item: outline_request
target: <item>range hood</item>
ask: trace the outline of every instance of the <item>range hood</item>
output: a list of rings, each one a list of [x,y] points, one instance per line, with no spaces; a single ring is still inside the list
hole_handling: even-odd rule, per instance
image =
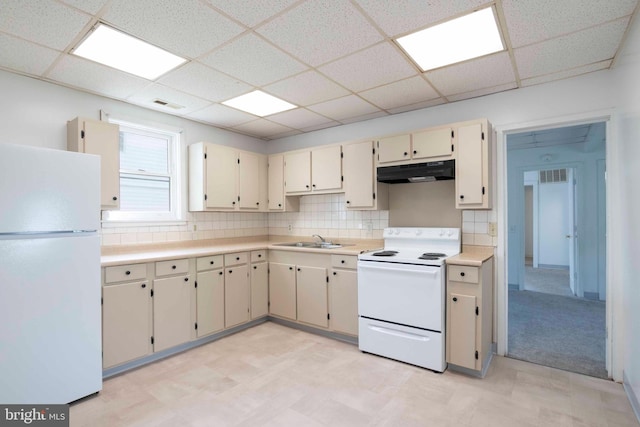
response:
[[[429,162],[403,165],[379,167],[377,169],[377,181],[392,184],[414,182],[427,182],[439,180],[449,180],[455,178],[455,160],[445,160],[447,161]]]

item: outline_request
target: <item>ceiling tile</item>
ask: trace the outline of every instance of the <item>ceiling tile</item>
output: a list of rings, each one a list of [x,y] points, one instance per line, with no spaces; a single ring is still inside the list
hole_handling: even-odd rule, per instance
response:
[[[379,111],[377,112],[371,113],[360,116],[351,117],[346,119],[341,120],[341,123],[346,124],[359,122],[373,119],[389,115],[385,112],[383,111]]]
[[[185,115],[193,111],[198,110],[210,105],[210,102],[184,93],[159,84],[153,84],[131,95],[127,100],[146,107],[172,114]],[[168,106],[163,106],[154,102],[157,99],[161,100],[172,104],[184,107],[179,109]]]
[[[350,92],[315,71],[309,71],[303,73],[265,87],[264,89],[268,92],[283,99],[300,106],[307,106],[313,104],[348,95]]]
[[[34,75],[42,75],[60,54],[60,52],[47,48],[4,34],[0,33],[0,63],[4,67],[17,71],[27,73]]]
[[[321,103],[308,107],[309,109],[332,119],[340,121],[350,118],[372,113],[379,112],[377,108],[355,95],[350,95],[348,96]]]
[[[382,40],[382,35],[374,28],[370,24],[350,2],[341,0],[308,0],[262,26],[257,31],[286,51],[291,53],[308,64],[315,66],[325,63],[363,48]]]
[[[437,98],[432,100],[421,102],[415,104],[405,105],[395,108],[387,109],[391,114],[395,114],[410,111],[431,107],[438,105],[444,104],[446,101],[442,98]]]
[[[306,109],[300,108],[272,115],[268,117],[268,120],[282,124],[291,128],[301,129],[313,126],[321,125],[332,121],[332,120]]]
[[[413,104],[427,100],[431,100],[440,96],[421,76],[417,76],[359,93],[358,95],[364,98],[379,107],[386,110],[409,104]]]
[[[441,93],[446,96],[473,91],[484,88],[496,86],[516,81],[509,55],[506,51],[496,54],[487,56],[441,68],[436,70],[424,73],[426,77],[434,86]]]
[[[55,66],[47,76],[51,79],[59,81],[65,84],[118,99],[125,99],[133,93],[139,91],[151,83],[148,80],[138,77],[71,55],[65,55]]]
[[[628,15],[632,14],[638,2],[637,0],[537,0],[533,1],[511,0],[503,0],[502,5],[512,46],[515,48],[573,32]]]
[[[225,75],[217,71],[196,62],[192,62],[172,72],[161,78],[159,82],[165,85],[170,86],[196,96],[215,102],[229,99],[236,96],[249,92],[253,87]]]
[[[299,130],[292,130],[279,134],[272,135],[267,139],[271,140],[274,140],[287,137],[298,135],[302,134],[303,132]]]
[[[573,68],[568,70],[564,70],[559,72],[536,77],[521,80],[521,86],[524,87],[545,83],[552,81],[559,80],[580,75],[583,74],[606,69],[611,66],[612,60],[607,60],[599,62],[580,67]]]
[[[2,11],[0,15],[0,31],[12,34],[33,42],[62,51],[66,48],[89,22],[91,17],[74,9],[51,0],[30,1],[20,0],[2,0]]]
[[[393,82],[417,74],[416,70],[400,52],[389,43],[385,42],[364,50],[321,67],[319,71],[346,87],[356,92]]]
[[[515,60],[521,79],[548,74],[613,58],[620,44],[628,23],[628,18],[623,18],[612,22],[554,39],[514,50]]]
[[[518,88],[515,82],[505,84],[488,88],[479,89],[479,90],[472,91],[450,96],[447,97],[451,102],[474,98],[491,94],[509,90]]]
[[[258,119],[253,121],[249,122],[233,127],[233,129],[261,138],[268,138],[274,135],[281,134],[290,131],[291,129],[285,126],[271,122],[265,119]]]
[[[275,15],[299,0],[263,0],[241,1],[217,0],[206,0],[208,3],[231,16],[249,27],[252,27],[265,20]]]
[[[364,10],[380,27],[386,34],[392,37],[424,28],[453,16],[472,11],[476,7],[486,4],[486,0],[434,0],[430,1],[418,0],[400,1],[378,0],[355,0]]]
[[[200,61],[205,63],[216,69],[238,78],[253,85],[260,86],[273,82],[304,71],[307,67],[254,34],[249,33],[218,50],[204,57]]]
[[[61,0],[66,4],[70,5],[84,11],[92,14],[96,14],[109,0]]]
[[[244,123],[255,120],[256,116],[219,104],[214,104],[210,106],[188,114],[187,116],[197,120],[204,121],[222,127],[232,127]]]
[[[105,14],[104,19],[124,31],[176,54],[194,58],[203,54],[229,40],[242,32],[244,28],[197,0],[183,0],[179,1],[171,0],[113,0]]]

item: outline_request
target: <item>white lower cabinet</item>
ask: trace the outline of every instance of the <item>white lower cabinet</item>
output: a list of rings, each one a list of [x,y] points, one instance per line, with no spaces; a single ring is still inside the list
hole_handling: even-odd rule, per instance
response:
[[[109,368],[147,355],[152,352],[151,339],[151,309],[152,305],[151,292],[151,287],[148,281],[137,281],[132,283],[114,284],[103,287],[103,303],[102,307],[103,323],[103,368]]]
[[[198,269],[195,287],[196,289],[196,334],[198,338],[224,329],[224,272],[222,266],[222,256],[208,257],[198,258],[197,263],[197,269]]]
[[[225,313],[225,328],[227,328],[248,322],[250,318],[250,294],[249,269],[247,263],[248,257],[248,253],[225,254],[225,297],[224,301]]]
[[[155,352],[161,351],[189,341],[191,337],[191,293],[192,285],[190,276],[180,276],[153,280],[154,291],[153,296],[153,343]]]
[[[250,302],[252,320],[258,318],[263,317],[268,315],[269,287],[268,264],[266,260],[259,262],[252,262],[250,271],[251,303]],[[255,258],[261,259],[267,251],[254,251],[252,254],[252,261]]]
[[[269,310],[270,314],[292,320],[297,320],[296,299],[296,282],[295,265],[275,262],[269,262]]]
[[[330,312],[330,328],[337,332],[357,336],[358,334],[358,322],[357,267],[357,256],[350,256],[332,255],[332,269],[329,278]]]
[[[327,288],[328,277],[326,268],[305,266],[297,266],[296,270],[297,298],[297,306],[298,320],[301,322],[325,328],[328,327],[329,320]]]

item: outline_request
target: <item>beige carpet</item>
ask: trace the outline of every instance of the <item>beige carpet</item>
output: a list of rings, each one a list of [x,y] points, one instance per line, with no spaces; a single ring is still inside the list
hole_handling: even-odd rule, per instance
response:
[[[525,290],[535,292],[564,296],[574,296],[569,285],[569,269],[534,268],[531,266],[525,266]]]

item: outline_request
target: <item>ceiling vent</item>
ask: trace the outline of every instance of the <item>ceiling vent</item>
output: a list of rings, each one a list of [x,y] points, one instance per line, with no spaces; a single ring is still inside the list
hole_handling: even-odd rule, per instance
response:
[[[539,171],[539,179],[541,184],[550,183],[567,182],[567,169],[556,169],[554,170],[545,170]]]
[[[177,104],[171,103],[170,102],[159,99],[155,99],[154,101],[153,99],[153,103],[166,107],[178,110],[179,109],[185,108],[186,107]]]

